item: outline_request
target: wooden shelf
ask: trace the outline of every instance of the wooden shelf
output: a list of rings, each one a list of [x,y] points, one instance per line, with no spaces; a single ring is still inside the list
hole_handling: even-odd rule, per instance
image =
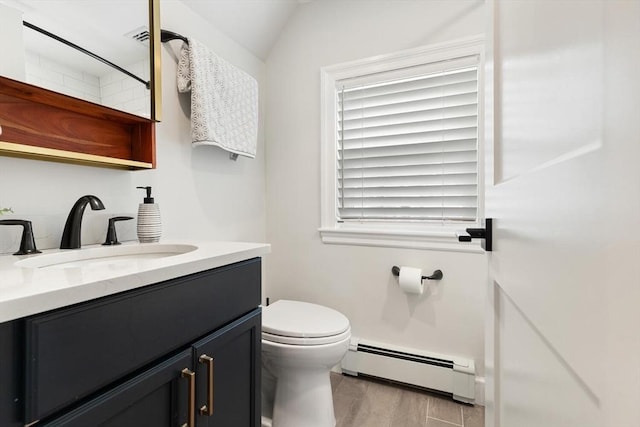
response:
[[[153,169],[152,163],[129,160],[81,153],[76,152],[38,147],[20,144],[9,143],[0,141],[0,155],[37,159],[42,160],[57,161],[105,167],[130,169],[134,170],[141,169]]]
[[[129,169],[144,169],[155,168],[155,121],[123,112],[0,76],[0,155],[16,156],[54,161],[61,161],[107,167],[115,167]]]

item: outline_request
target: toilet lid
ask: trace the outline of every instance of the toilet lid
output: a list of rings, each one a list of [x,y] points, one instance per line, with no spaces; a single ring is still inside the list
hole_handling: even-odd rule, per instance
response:
[[[268,334],[296,338],[315,338],[335,336],[343,333],[350,328],[348,319],[341,313],[330,308],[319,305],[296,301],[280,300],[263,309],[262,320],[262,331]]]

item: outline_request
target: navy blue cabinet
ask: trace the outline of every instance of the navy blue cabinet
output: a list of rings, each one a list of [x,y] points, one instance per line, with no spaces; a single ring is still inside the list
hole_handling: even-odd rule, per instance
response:
[[[103,427],[166,426],[181,426],[188,423],[189,415],[189,384],[190,378],[182,375],[182,370],[191,370],[192,356],[191,351],[183,351],[136,376],[132,379],[106,392],[75,409],[51,421],[46,421],[36,424],[48,427],[78,427],[99,426]]]
[[[259,309],[194,344],[194,363],[196,374],[196,391],[197,427],[237,426],[260,426],[261,403],[260,399],[261,359],[261,322]]]
[[[37,426],[201,426],[258,427],[260,423],[260,307],[261,269],[260,258],[246,261],[195,274],[0,325],[0,425],[10,427],[33,423]]]

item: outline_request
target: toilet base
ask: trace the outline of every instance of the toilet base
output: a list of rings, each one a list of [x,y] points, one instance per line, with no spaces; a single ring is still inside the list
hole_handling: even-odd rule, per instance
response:
[[[295,373],[281,372],[276,385],[272,423],[273,427],[335,427],[336,423],[334,413],[333,401],[329,370],[325,369],[304,372],[301,376],[299,371]]]

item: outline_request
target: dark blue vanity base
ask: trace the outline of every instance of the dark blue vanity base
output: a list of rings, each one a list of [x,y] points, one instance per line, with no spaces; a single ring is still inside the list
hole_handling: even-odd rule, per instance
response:
[[[260,323],[261,261],[257,258],[68,307],[0,325],[0,426],[20,426],[39,420],[38,426],[112,426],[134,425],[179,426],[191,420],[198,426],[260,426]],[[215,394],[214,410],[200,414],[200,408],[208,404],[212,386]],[[189,381],[194,381],[195,393],[191,393]],[[214,359],[209,362],[202,354]]]

